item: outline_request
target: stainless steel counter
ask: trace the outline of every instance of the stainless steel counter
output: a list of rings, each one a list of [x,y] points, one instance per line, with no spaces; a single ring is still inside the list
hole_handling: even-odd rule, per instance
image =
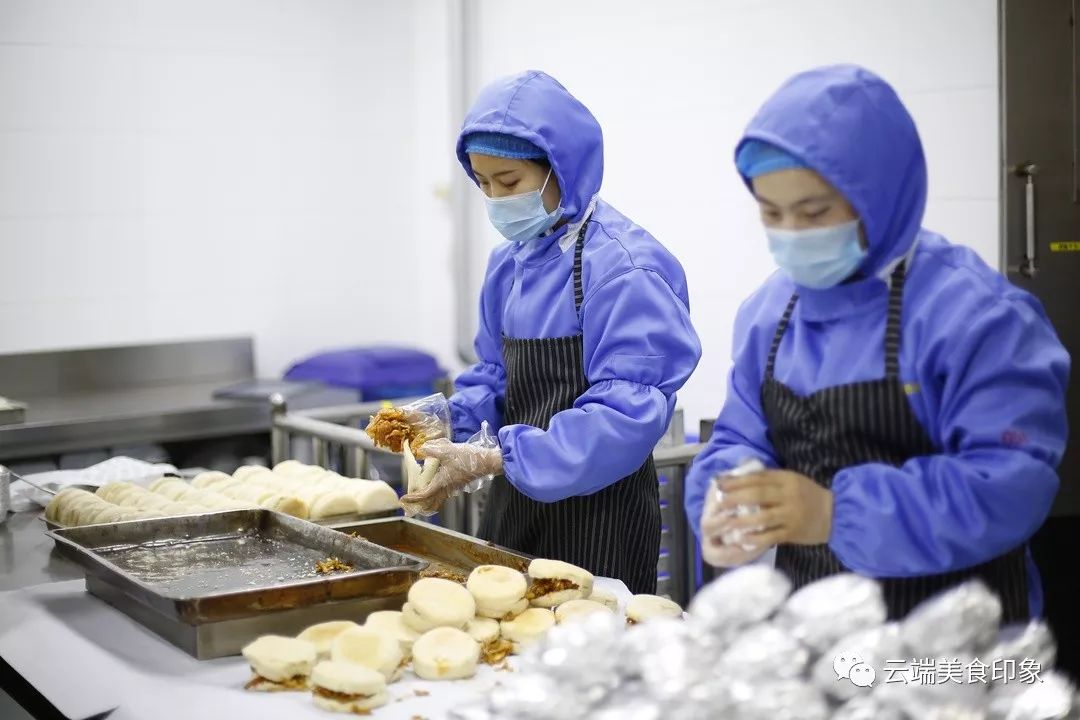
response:
[[[83,569],[53,552],[54,542],[44,534],[44,525],[39,518],[41,509],[8,515],[7,523],[0,525],[0,591],[14,590],[34,585],[83,578]]]
[[[269,407],[263,404],[214,400],[211,394],[222,386],[220,382],[142,388],[60,397],[34,398],[23,424],[0,427],[0,461],[132,443],[164,442],[269,431]]]
[[[24,422],[0,426],[0,463],[81,450],[101,449],[124,445],[216,438],[270,431],[270,405],[265,401],[214,399],[215,391],[254,379],[253,345],[250,337],[0,356],[0,394],[27,404]],[[304,408],[355,401],[355,393],[338,390],[311,388],[291,400],[293,407]]]
[[[85,574],[80,567],[53,552],[54,542],[44,534],[44,525],[39,518],[40,510],[9,515],[6,523],[0,525],[0,591],[14,590],[34,585],[82,578]],[[24,679],[12,669],[4,659],[0,657],[0,718],[7,720],[68,720]]]

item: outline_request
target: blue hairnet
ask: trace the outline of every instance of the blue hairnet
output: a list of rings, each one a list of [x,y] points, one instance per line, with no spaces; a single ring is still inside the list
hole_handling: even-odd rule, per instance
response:
[[[808,167],[805,163],[787,152],[767,142],[752,139],[746,141],[739,150],[736,156],[736,165],[739,172],[748,180],[763,175],[782,170]]]
[[[541,148],[528,141],[509,134],[493,132],[477,132],[468,135],[464,141],[464,149],[466,153],[474,153],[512,159],[546,159],[547,155]]]

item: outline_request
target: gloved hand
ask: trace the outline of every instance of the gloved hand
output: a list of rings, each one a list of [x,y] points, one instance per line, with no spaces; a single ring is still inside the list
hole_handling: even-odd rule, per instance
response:
[[[767,545],[758,546],[744,540],[745,530],[733,531],[731,524],[734,519],[753,514],[756,509],[745,506],[723,507],[725,481],[731,481],[737,477],[764,471],[765,467],[755,460],[741,465],[729,474],[718,476],[710,485],[706,492],[706,502],[701,521],[702,555],[703,560],[714,567],[733,567],[750,563],[765,554],[771,546]]]
[[[502,455],[499,447],[487,447],[472,443],[454,443],[444,438],[426,442],[419,451],[425,459],[438,459],[439,468],[431,482],[421,490],[403,495],[401,501],[407,515],[432,515],[450,498],[460,493],[471,483],[478,478],[502,473]]]

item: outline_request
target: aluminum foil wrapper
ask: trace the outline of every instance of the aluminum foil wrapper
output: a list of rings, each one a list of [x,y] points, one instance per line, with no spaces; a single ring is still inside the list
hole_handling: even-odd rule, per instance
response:
[[[734,682],[731,686],[731,694],[734,702],[735,714],[731,716],[741,720],[827,720],[830,716],[829,707],[823,695],[810,684],[798,680],[782,681],[771,681],[764,679],[758,682]]]
[[[698,643],[693,628],[684,621],[664,618],[630,628],[623,634],[623,641],[617,653],[621,673],[624,678],[640,680],[650,696],[666,703],[685,697],[691,687],[714,677],[715,662],[706,654]]]
[[[902,623],[901,632],[906,645],[918,657],[930,657],[946,655],[953,653],[976,653],[987,647],[997,635],[1002,613],[1000,600],[981,581],[972,580],[927,600],[914,609]]]
[[[936,707],[930,707],[923,710],[925,714],[918,717],[928,720],[987,720],[988,716],[988,709],[983,706],[969,706],[954,704],[948,704]]]
[[[588,711],[588,705],[583,698],[553,678],[534,672],[519,672],[509,677],[501,684],[492,689],[489,695],[489,708],[499,720],[503,718],[521,720],[568,720],[585,716]]]
[[[1052,668],[1056,659],[1057,645],[1047,624],[1040,620],[1033,620],[1026,624],[1015,624],[1002,627],[992,648],[985,653],[986,662],[997,660],[1013,660],[1018,664],[1026,660],[1032,660],[1039,663],[1040,668]]]
[[[690,623],[699,629],[706,639],[725,640],[732,637],[743,628],[760,623],[772,616],[788,597],[791,590],[791,583],[783,573],[765,565],[751,565],[726,572],[719,578],[701,589],[694,598],[689,607]]]
[[[834,711],[831,720],[905,720],[903,712],[897,707],[887,705],[870,695],[863,695],[847,702]]]
[[[886,621],[887,612],[880,586],[876,581],[853,574],[845,573],[832,576],[805,586],[790,597],[778,613],[775,621],[778,627],[791,633],[814,652],[823,653],[841,639],[858,631],[881,625]]]
[[[719,502],[723,500],[723,487],[725,480],[742,477],[765,471],[766,467],[759,460],[751,459],[744,461],[730,471],[717,478],[714,491]],[[724,532],[722,539],[725,545],[736,545],[746,552],[752,552],[756,550],[756,546],[742,542],[747,531],[736,529]],[[741,517],[760,512],[760,505],[740,505],[733,509],[725,511],[723,514],[728,517]],[[763,528],[759,527],[752,531],[760,532]]]
[[[1061,718],[1074,719],[1080,717],[1080,708],[1077,704],[1076,689],[1066,677],[1054,671],[1047,671],[1041,675],[1042,681],[1027,685],[1021,685],[1018,693],[1008,686],[997,688],[990,694],[989,717],[993,720],[1055,720]]]
[[[632,691],[628,692],[620,691],[619,697],[606,704],[600,709],[589,712],[588,716],[589,720],[655,720],[668,719],[672,717],[669,709],[663,707],[656,701],[644,694],[636,693]]]
[[[809,663],[809,651],[795,638],[771,624],[766,623],[751,627],[734,640],[721,657],[719,667],[722,677],[753,681],[761,679],[786,680],[802,677]]]
[[[500,720],[496,714],[489,708],[489,704],[487,698],[482,698],[475,701],[458,705],[448,709],[448,717],[452,720]]]
[[[565,687],[571,688],[592,701],[601,698],[618,685],[621,647],[626,634],[621,617],[607,613],[596,613],[578,622],[555,626],[524,655],[522,671],[539,673],[555,679]]]
[[[905,653],[898,623],[888,623],[851,634],[839,641],[816,661],[813,667],[811,677],[815,686],[833,698],[840,701],[850,700],[866,694],[866,689],[850,682],[851,669],[862,663],[874,668],[875,684],[883,684],[886,679],[885,669],[887,661],[903,661]]]
[[[918,659],[923,665],[923,673],[913,666],[911,657],[901,663],[908,668],[904,672],[894,673],[885,671],[874,684],[873,697],[884,704],[902,709],[910,718],[929,718],[933,712],[984,712],[989,700],[989,684],[972,680],[968,669],[976,658],[974,655],[951,655]],[[966,718],[968,715],[958,714],[956,718]]]

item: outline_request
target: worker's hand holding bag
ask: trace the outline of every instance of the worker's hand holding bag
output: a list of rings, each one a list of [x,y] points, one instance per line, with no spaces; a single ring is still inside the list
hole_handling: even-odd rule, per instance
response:
[[[730,478],[723,483],[722,497],[717,498],[715,521],[709,525],[724,537],[733,538],[744,547],[765,548],[781,544],[816,545],[828,543],[832,531],[833,493],[802,474],[786,470],[764,469],[741,477]],[[703,517],[702,526],[704,535],[707,521]]]
[[[502,455],[496,438],[490,431],[488,423],[484,421],[480,431],[465,443],[454,443],[445,438],[428,441],[419,450],[417,454],[425,459],[425,470],[429,469],[429,463],[437,463],[437,468],[429,478],[425,478],[419,486],[410,487],[408,493],[402,497],[401,502],[407,516],[429,516],[435,514],[447,500],[462,492],[473,492],[479,489],[495,475],[502,471]]]

